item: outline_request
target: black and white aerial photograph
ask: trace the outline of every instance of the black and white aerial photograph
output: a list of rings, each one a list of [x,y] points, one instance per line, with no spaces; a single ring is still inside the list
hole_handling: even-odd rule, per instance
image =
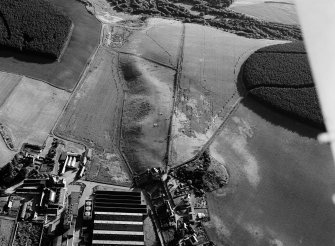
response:
[[[0,0],[0,246],[335,246],[335,0],[31,0]]]

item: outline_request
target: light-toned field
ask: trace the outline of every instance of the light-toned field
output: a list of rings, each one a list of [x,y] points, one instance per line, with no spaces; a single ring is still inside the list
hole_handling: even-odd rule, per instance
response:
[[[0,88],[1,86],[0,95],[0,107],[5,103],[9,96],[20,82],[22,80],[22,76],[11,74],[10,73],[0,72]],[[14,151],[9,150],[2,138],[0,135],[0,167],[4,166],[6,164],[14,157],[15,153]]]
[[[9,96],[15,88],[20,82],[22,80],[22,76],[17,75],[4,72],[0,72],[0,84],[1,88],[0,95],[0,106],[2,106],[5,102]]]
[[[6,219],[4,218],[0,218],[0,246],[6,246],[10,245],[10,241],[12,234],[13,233],[14,233],[15,220]]]
[[[136,55],[150,60],[156,62],[172,67],[176,67],[176,65],[182,32],[182,23],[178,21],[164,19],[154,18],[150,18],[147,22],[146,26],[141,30],[134,32],[129,38],[129,42],[122,47],[121,51],[131,53]]]
[[[211,221],[207,226],[210,237],[217,245],[255,245],[319,245],[330,246],[335,244],[335,207],[331,199],[335,189],[335,175],[332,157],[329,146],[319,144],[315,138],[318,131],[279,114],[252,100],[244,100],[236,112],[230,119],[226,126],[210,147],[210,152],[221,164],[226,166],[230,175],[229,184],[220,190],[207,195]]]
[[[259,2],[261,3],[249,4],[232,6],[229,8],[235,11],[242,13],[262,19],[267,21],[280,23],[284,24],[295,25],[299,25],[298,16],[296,12],[296,8],[294,4],[290,4],[277,2]]]
[[[247,57],[256,50],[267,45],[278,43],[280,41],[260,40],[254,40],[241,37],[209,27],[192,24],[186,24],[185,40],[179,92],[173,118],[170,164],[175,165],[183,163],[194,156],[205,144],[222,123],[224,119],[243,93],[243,89],[236,86],[237,77],[241,66]]]
[[[42,82],[24,77],[19,79],[17,75],[7,75],[5,79],[1,81],[5,93],[0,95],[7,98],[0,98],[3,102],[0,108],[0,120],[10,131],[13,137],[13,141],[16,148],[20,147],[22,143],[27,142],[35,144],[42,145],[69,97],[69,93],[51,86]],[[9,80],[14,83],[10,85]]]
[[[279,2],[289,4],[295,4],[295,0],[233,0],[233,3],[229,6],[232,7],[242,5],[250,5],[262,3],[267,2]]]
[[[172,110],[173,83],[175,72],[174,70],[160,66],[137,57],[124,55],[121,60],[123,64],[122,70],[124,74],[127,87],[126,97],[122,122],[122,139],[121,143],[122,149],[134,171],[140,173],[151,167],[164,167],[167,150],[167,146],[170,122],[170,118]]]

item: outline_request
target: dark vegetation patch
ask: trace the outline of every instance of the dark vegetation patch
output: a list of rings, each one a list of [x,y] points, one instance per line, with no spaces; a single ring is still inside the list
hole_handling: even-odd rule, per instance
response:
[[[303,88],[286,88],[264,87],[260,87],[251,90],[250,92],[252,96],[265,103],[270,105],[283,112],[296,117],[301,120],[308,123],[312,123],[318,126],[322,127],[323,123],[323,119],[319,105],[315,87]]]
[[[306,54],[306,50],[303,42],[296,41],[298,42],[294,42],[282,44],[273,45],[262,48],[256,51],[256,53],[272,53],[270,52],[277,53],[301,53]]]
[[[68,90],[72,90],[77,83],[90,57],[99,43],[100,33],[100,23],[94,16],[88,13],[84,5],[78,1],[74,0],[44,0],[51,4],[52,4],[72,20],[74,27],[70,41],[62,57],[60,63],[54,60],[46,57],[33,55],[24,52],[20,52],[0,46],[0,70],[6,71],[32,77],[39,80],[44,80],[57,87]],[[43,33],[49,31],[43,29]],[[1,25],[0,23],[0,28],[5,28]],[[23,1],[26,2],[30,2],[27,0]]]
[[[243,72],[243,81],[246,88],[251,96],[265,104],[269,105],[280,111],[301,121],[318,127],[324,129],[323,119],[318,99],[306,53],[302,42],[292,43],[272,46],[261,49],[248,58],[244,65]]]
[[[65,15],[58,9],[50,3],[43,0],[2,0],[0,6],[0,45],[15,49],[21,51],[35,53],[49,57],[56,60],[61,54],[70,32],[72,23],[69,17]]]
[[[211,169],[212,162],[211,157],[206,150],[201,156],[193,161],[182,166],[176,169],[172,175],[176,178],[181,182],[186,183],[191,186],[194,191],[195,195],[200,196],[204,194],[204,192],[210,192],[218,189],[222,187],[228,183],[228,174],[221,173],[217,173],[212,167]]]
[[[22,222],[18,222],[17,229],[15,239],[13,243],[13,246],[34,246],[39,245],[39,243],[42,233],[43,229],[43,225],[44,224],[40,223]]]
[[[197,12],[195,13],[182,6],[178,5],[179,1],[159,0],[108,0],[111,6],[114,6],[115,11],[125,12],[133,14],[140,14],[154,16],[160,16],[178,19],[182,21],[208,25],[249,38],[265,38],[272,39],[295,40],[301,40],[302,38],[300,28],[296,26],[274,23],[270,23],[252,18],[240,13],[235,12],[227,8],[232,2],[231,0],[209,0],[205,1],[195,0],[189,0],[186,3],[192,6],[191,10]],[[216,17],[207,19],[205,15],[210,15]]]
[[[309,86],[314,86],[308,60],[306,54],[282,53],[269,53],[264,52],[260,53],[256,53],[250,56],[247,61],[244,68],[244,79],[246,87],[249,90],[262,86],[263,87],[282,87],[299,88]]]

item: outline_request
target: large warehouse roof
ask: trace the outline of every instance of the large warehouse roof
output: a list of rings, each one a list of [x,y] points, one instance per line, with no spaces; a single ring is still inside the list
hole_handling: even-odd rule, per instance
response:
[[[141,192],[107,191],[95,191],[94,210],[94,227],[92,245],[98,246],[103,245],[135,245],[144,245],[143,220],[143,214],[147,213],[147,206],[141,203]]]

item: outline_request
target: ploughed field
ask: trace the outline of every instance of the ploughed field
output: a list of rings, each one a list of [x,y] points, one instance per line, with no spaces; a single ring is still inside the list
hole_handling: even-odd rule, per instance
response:
[[[243,81],[250,95],[256,99],[261,101],[268,105],[272,106],[276,109],[288,114],[306,123],[313,124],[321,128],[324,128],[321,110],[319,105],[315,87],[313,81],[306,53],[302,42],[297,42],[267,47],[259,50],[250,56],[245,63],[243,71]]]
[[[0,70],[23,75],[32,77],[32,78],[45,81],[59,88],[71,91],[74,88],[86,66],[88,61],[98,45],[100,36],[100,23],[95,17],[88,12],[83,4],[75,0],[45,0],[47,5],[52,4],[66,16],[71,19],[74,26],[70,40],[59,62],[52,59],[6,48],[7,47],[0,47]],[[55,32],[55,38],[61,39],[57,30],[64,30],[59,28],[62,22],[58,25],[55,24],[59,18],[58,14],[56,20],[50,17],[53,15],[47,11],[43,12],[35,10],[44,22],[40,26],[36,27],[40,22],[29,16],[23,15],[27,17],[29,21],[35,22],[28,26],[34,30],[20,33],[26,40],[24,44],[29,43],[26,41],[31,39],[30,35],[38,35],[39,44],[31,43],[31,50],[43,45],[44,49],[50,49],[53,54],[59,55],[58,49],[60,41],[54,42],[47,40],[49,36],[44,34],[46,29],[48,33]],[[21,7],[20,10],[27,14],[34,10]],[[15,0],[14,3],[27,4],[31,1],[21,1]],[[0,16],[0,30],[3,30],[3,25],[1,24],[3,19]],[[30,22],[20,22],[20,25],[29,24]],[[3,37],[7,32],[1,32]],[[43,31],[43,35],[37,33]],[[34,0],[35,1],[40,2],[42,0]],[[44,45],[45,41],[48,45]]]

